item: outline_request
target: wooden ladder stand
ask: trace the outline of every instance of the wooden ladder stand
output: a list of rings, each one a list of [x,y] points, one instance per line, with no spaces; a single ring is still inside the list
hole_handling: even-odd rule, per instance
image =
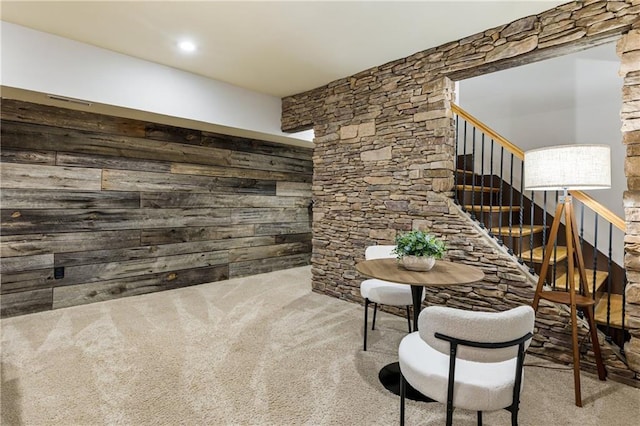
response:
[[[537,313],[540,298],[556,303],[570,306],[572,334],[573,364],[575,396],[575,402],[576,406],[582,407],[580,384],[580,354],[578,342],[577,308],[581,309],[589,325],[591,341],[596,361],[599,380],[606,380],[606,371],[602,359],[594,317],[594,307],[595,303],[590,294],[587,283],[585,267],[572,203],[572,199],[566,191],[557,206],[539,277],[532,306]],[[558,232],[563,212],[565,220],[567,254],[568,264],[568,274],[569,291],[543,291],[543,287],[548,270],[551,257]],[[579,294],[576,294],[574,279],[574,260],[577,265],[577,271],[579,275]]]

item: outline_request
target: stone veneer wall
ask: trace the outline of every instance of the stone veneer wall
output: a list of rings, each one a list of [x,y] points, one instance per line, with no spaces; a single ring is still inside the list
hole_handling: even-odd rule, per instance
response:
[[[359,285],[362,278],[355,272],[355,264],[363,258],[364,248],[369,245],[391,243],[397,232],[418,228],[428,229],[447,240],[450,260],[481,266],[487,276],[482,283],[439,290],[427,289],[427,303],[475,309],[500,310],[532,301],[534,288],[512,259],[481,234],[467,216],[452,203],[454,163],[454,128],[450,105],[453,95],[453,81],[569,53],[617,39],[634,27],[639,29],[640,0],[616,2],[596,1],[571,2],[535,16],[531,16],[373,68],[313,90],[283,99],[282,130],[293,131],[314,126],[315,136],[313,192],[314,199],[312,272],[315,291],[360,303]],[[537,330],[531,352],[550,359],[571,363],[570,320],[564,307],[547,303],[538,310]],[[639,387],[640,378],[602,341],[603,353],[609,376]],[[582,365],[585,370],[596,371],[586,328],[583,324],[580,329],[583,354]]]
[[[626,221],[625,252],[625,264],[628,282],[626,292],[626,303],[625,308],[628,320],[628,325],[631,329],[631,339],[625,346],[625,351],[628,363],[633,370],[640,372],[640,29],[634,29],[619,40],[617,50],[621,60],[620,74],[624,77],[623,96],[623,104],[621,112],[623,140],[627,147],[627,155],[625,170],[627,176],[628,190],[625,194],[624,200]]]

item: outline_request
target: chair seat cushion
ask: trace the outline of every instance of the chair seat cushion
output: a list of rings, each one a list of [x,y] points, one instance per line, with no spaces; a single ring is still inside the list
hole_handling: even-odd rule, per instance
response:
[[[360,288],[361,294],[363,298],[366,298],[375,303],[397,306],[413,305],[411,287],[410,285],[395,283],[377,279],[369,279],[362,282]],[[424,299],[424,291],[423,293],[423,301]]]
[[[494,410],[505,408],[512,404],[516,367],[516,359],[492,363],[482,363],[457,359],[456,364],[453,405],[460,408],[477,411]],[[401,371],[408,383],[429,398],[446,404],[447,398],[449,363],[449,356],[441,353],[431,347],[419,336],[419,332],[414,332],[404,337],[399,346],[399,362]]]

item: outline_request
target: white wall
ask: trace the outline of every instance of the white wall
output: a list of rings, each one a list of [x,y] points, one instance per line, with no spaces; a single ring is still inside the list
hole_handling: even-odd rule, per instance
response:
[[[27,28],[2,21],[1,32],[1,71],[0,82],[2,86],[86,100],[93,102],[181,118],[281,137],[293,137],[280,131],[281,102],[279,98],[259,93],[175,69]],[[312,140],[312,131],[294,135],[296,139]]]
[[[575,139],[574,134],[574,116],[575,100],[573,94],[573,71],[559,74],[556,70],[571,68],[574,61],[562,56],[553,62],[547,61],[485,75],[460,82],[460,106],[465,109],[524,150],[540,146],[572,143]]]
[[[612,164],[612,189],[586,192],[619,216],[624,217],[622,202],[623,193],[626,189],[626,178],[624,173],[625,148],[622,142],[620,112],[622,80],[617,74],[619,63],[613,43],[565,56],[465,80],[459,82],[458,104],[503,136],[525,151],[531,149],[545,146],[569,144],[607,144],[611,146]],[[613,251],[615,260],[621,265],[623,248],[622,233],[614,233]],[[598,247],[606,253],[608,249],[608,232],[601,219],[598,235]],[[585,213],[585,239],[593,241],[593,220]],[[519,188],[519,168],[515,167],[514,181]],[[547,205],[553,211],[555,205]]]
[[[575,112],[575,125],[576,143],[593,144],[607,144],[611,146],[612,166],[612,188],[608,190],[594,191],[590,194],[597,200],[608,207],[618,215],[624,218],[623,195],[628,186],[624,172],[624,165],[626,154],[625,146],[622,142],[621,123],[619,112],[621,108],[622,78],[618,76],[619,60],[613,61],[597,57],[597,52],[585,51],[583,58],[576,59],[575,86],[576,107]],[[614,46],[610,45],[604,47],[611,49],[615,52]],[[593,53],[593,58],[587,57]]]

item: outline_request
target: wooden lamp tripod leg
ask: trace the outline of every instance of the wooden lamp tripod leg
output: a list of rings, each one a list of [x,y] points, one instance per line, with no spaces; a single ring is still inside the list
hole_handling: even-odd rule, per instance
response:
[[[571,201],[565,196],[565,224],[568,267],[568,277],[570,300],[570,310],[572,338],[573,362],[575,401],[576,406],[582,407],[580,377],[580,356],[578,340],[577,313],[577,308],[574,275],[574,254],[575,256],[574,248],[573,221],[574,218]]]
[[[606,372],[602,358],[600,346],[597,333],[597,329],[594,317],[594,309],[593,304],[589,306],[583,306],[582,309],[589,325],[590,336],[596,362],[599,380],[606,380]],[[581,250],[577,249],[575,250],[578,267],[578,270],[580,274],[581,291],[585,297],[591,298],[591,294],[588,287],[586,275],[586,270],[583,257]],[[580,247],[579,235],[577,231],[577,226],[573,207],[571,205],[572,227],[574,247]]]
[[[564,207],[564,203],[559,203],[556,208],[554,219],[547,243],[539,277],[532,305],[533,309],[537,312],[540,297],[549,267],[551,257],[559,228]]]

